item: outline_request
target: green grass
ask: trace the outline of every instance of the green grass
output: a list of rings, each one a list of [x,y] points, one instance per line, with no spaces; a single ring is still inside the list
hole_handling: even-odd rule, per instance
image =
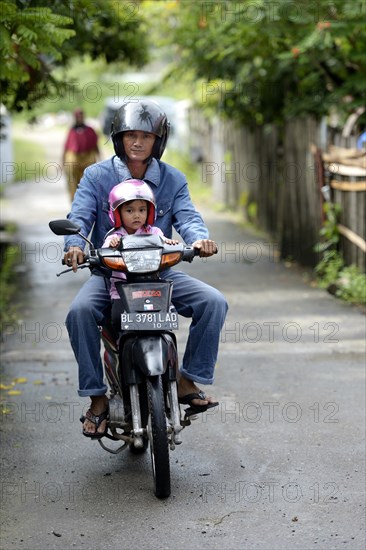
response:
[[[20,253],[19,246],[12,242],[1,244],[0,251],[0,334],[5,324],[16,320],[17,314],[13,299],[17,289],[17,277],[15,269],[20,260]],[[21,182],[31,181],[41,177],[41,173],[45,160],[45,152],[43,146],[28,139],[19,137],[15,135],[13,139],[14,165],[14,184]],[[2,230],[10,235],[14,235],[16,228],[15,224],[8,223]]]
[[[209,204],[212,195],[210,186],[203,183],[202,182],[201,164],[192,163],[187,156],[173,150],[168,150],[164,155],[162,159],[165,162],[173,166],[185,174],[188,182],[189,189],[193,202],[197,205],[204,203],[212,207],[212,204]]]
[[[40,175],[41,168],[45,163],[45,151],[43,146],[29,140],[16,137],[13,139],[14,153],[14,168],[15,172],[14,177],[14,182],[22,182],[34,180]]]
[[[13,300],[17,290],[16,275],[14,269],[20,260],[20,250],[18,245],[9,243],[1,246],[1,258],[0,281],[1,292],[0,293],[0,335],[2,334],[3,330],[7,323],[11,323],[15,321],[17,316],[16,307]],[[4,229],[12,233],[15,230],[9,226]]]

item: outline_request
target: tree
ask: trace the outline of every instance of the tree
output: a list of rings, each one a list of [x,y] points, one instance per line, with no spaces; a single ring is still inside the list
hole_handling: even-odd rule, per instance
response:
[[[0,25],[0,50],[2,62],[0,68],[1,101],[11,111],[20,111],[25,108],[32,109],[35,103],[53,95],[59,95],[65,88],[65,83],[54,76],[53,72],[56,67],[66,67],[74,57],[88,55],[93,59],[103,58],[107,63],[118,62],[126,62],[140,66],[147,62],[147,42],[142,18],[139,12],[139,2],[116,2],[112,0],[6,0],[1,2]]]
[[[263,0],[224,1],[195,3],[175,0],[164,4],[169,4],[170,16],[167,20],[172,33],[171,42],[175,45],[178,61],[175,65],[176,75],[185,71],[193,72],[193,78],[199,80],[201,88],[201,104],[251,125],[282,121],[287,117],[309,114],[319,117],[328,113],[335,105],[338,111],[349,113],[365,102],[366,52],[366,34],[364,28],[364,0],[339,0],[310,2],[306,0],[270,2]]]

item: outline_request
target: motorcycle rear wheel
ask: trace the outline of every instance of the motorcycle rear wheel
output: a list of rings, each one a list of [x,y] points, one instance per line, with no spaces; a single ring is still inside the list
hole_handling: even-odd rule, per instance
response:
[[[155,376],[147,379],[147,390],[149,413],[149,431],[150,447],[154,482],[155,496],[158,498],[166,498],[170,496],[171,491],[170,472],[169,445],[166,420],[163,387],[161,376]]]

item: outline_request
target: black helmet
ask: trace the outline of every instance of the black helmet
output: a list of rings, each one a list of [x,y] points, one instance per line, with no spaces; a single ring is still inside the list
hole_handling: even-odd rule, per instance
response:
[[[160,159],[165,149],[169,133],[170,125],[166,115],[162,109],[156,102],[149,99],[135,99],[137,100],[127,102],[122,105],[114,116],[111,127],[111,135],[116,155],[123,160],[125,160],[125,152],[122,139],[120,134],[127,131],[140,131],[153,133],[156,137],[151,156],[157,159]]]

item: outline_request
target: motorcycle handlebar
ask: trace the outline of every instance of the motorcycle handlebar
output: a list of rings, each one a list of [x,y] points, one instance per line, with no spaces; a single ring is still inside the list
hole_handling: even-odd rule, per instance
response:
[[[200,255],[200,250],[191,246],[184,246],[182,253],[181,261],[192,262],[195,257]],[[97,251],[93,251],[95,252],[91,255],[87,254],[85,257],[86,262],[77,266],[77,269],[82,269],[86,267],[91,267],[94,265],[101,265],[98,256]],[[63,274],[74,270],[72,267],[67,267],[69,268],[57,274],[58,277]],[[62,265],[68,265],[63,258],[61,261]]]
[[[191,247],[192,246],[188,246],[184,248],[182,257],[182,261],[192,262],[194,257],[197,256],[199,256],[200,252],[199,249]]]

